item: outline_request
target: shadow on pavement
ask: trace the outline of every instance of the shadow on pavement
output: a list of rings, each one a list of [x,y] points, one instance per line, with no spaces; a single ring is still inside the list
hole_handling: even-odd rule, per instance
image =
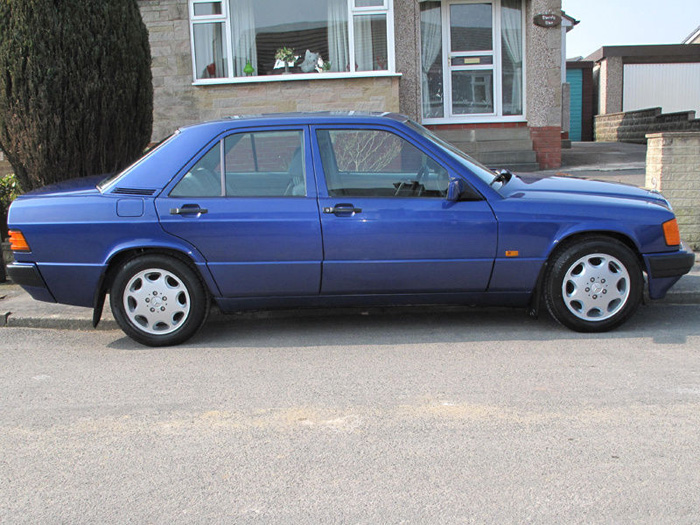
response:
[[[697,322],[699,307],[678,305],[641,306],[633,318],[615,331],[599,334],[584,334],[571,331],[557,324],[546,312],[542,312],[538,320],[531,319],[522,309],[424,308],[417,307],[386,311],[378,310],[355,310],[329,314],[317,310],[301,312],[294,316],[273,313],[267,318],[244,315],[225,316],[213,323],[207,323],[192,340],[176,348],[183,349],[224,348],[233,350],[254,348],[270,350],[291,348],[330,347],[344,346],[349,347],[374,346],[423,345],[478,342],[561,341],[564,351],[568,342],[636,338],[648,338],[656,345],[672,345],[685,343],[688,337],[700,335],[700,326]],[[112,349],[146,351],[151,350],[123,337],[108,345]]]

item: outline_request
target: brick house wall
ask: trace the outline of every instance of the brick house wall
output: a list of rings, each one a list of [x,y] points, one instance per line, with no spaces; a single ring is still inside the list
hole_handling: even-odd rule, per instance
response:
[[[418,0],[394,0],[394,19],[396,74],[371,77],[302,80],[278,78],[273,81],[211,85],[193,85],[188,4],[188,0],[137,0],[149,33],[153,59],[154,109],[153,141],[161,140],[180,126],[228,116],[274,112],[337,110],[383,111],[400,112],[420,121],[421,116],[420,47],[420,9]],[[531,21],[537,13],[560,13],[562,0],[526,0],[525,5],[526,96],[527,112],[519,126],[529,126],[540,168],[557,168],[561,162],[560,136],[555,140],[555,128],[561,133],[562,100],[561,63],[562,34],[559,28],[536,27]],[[459,125],[463,127],[502,127],[502,123]]]
[[[139,0],[138,4],[148,30],[153,60],[152,64],[154,93],[154,120],[153,141],[159,141],[181,126],[229,116],[275,112],[353,110],[399,112],[399,76],[340,79],[284,80],[219,85],[193,86],[192,64],[187,0]]]

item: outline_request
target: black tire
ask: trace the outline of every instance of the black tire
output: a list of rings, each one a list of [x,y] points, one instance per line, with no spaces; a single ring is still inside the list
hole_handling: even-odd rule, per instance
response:
[[[577,242],[569,243],[553,254],[544,277],[544,295],[548,311],[556,321],[573,330],[580,332],[604,332],[620,326],[634,314],[642,299],[644,280],[638,258],[632,250],[619,241],[607,237],[597,236],[585,238]]]
[[[177,345],[189,339],[201,328],[207,317],[209,309],[209,296],[199,276],[188,264],[176,258],[163,255],[154,254],[141,256],[128,261],[115,277],[110,292],[110,303],[115,319],[127,336],[142,344],[153,347]]]

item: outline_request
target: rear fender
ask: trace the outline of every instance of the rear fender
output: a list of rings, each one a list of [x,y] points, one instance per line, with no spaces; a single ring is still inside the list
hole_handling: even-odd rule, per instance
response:
[[[184,242],[165,242],[152,240],[148,242],[140,240],[117,245],[112,250],[104,263],[104,270],[100,278],[99,283],[95,290],[95,295],[93,305],[93,327],[97,327],[102,316],[105,300],[111,281],[116,269],[115,265],[119,265],[136,256],[147,253],[170,253],[183,259],[193,264],[201,277],[210,294],[216,297],[221,295],[217,285],[202,254],[194,247]]]

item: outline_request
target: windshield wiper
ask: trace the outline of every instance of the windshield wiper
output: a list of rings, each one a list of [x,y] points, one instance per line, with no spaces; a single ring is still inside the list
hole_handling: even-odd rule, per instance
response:
[[[506,169],[501,169],[496,172],[496,176],[490,184],[491,187],[496,183],[500,182],[504,184],[510,181],[513,176],[513,174],[510,170]]]

